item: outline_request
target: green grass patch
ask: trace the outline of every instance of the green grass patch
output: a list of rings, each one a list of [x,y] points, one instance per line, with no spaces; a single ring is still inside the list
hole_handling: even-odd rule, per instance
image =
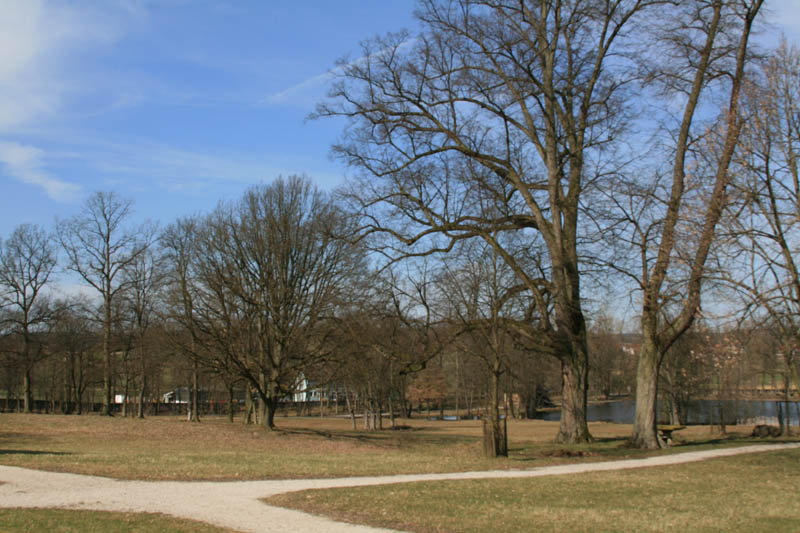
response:
[[[154,531],[188,532],[208,533],[230,531],[226,529],[217,528],[200,522],[175,518],[163,514],[145,513],[132,513],[53,509],[0,509],[0,531],[44,531],[56,533],[79,532],[125,533],[134,532],[148,533]]]
[[[260,427],[227,422],[224,418],[205,418],[200,424],[187,422],[183,417],[163,416],[140,420],[120,417],[0,414],[0,464],[46,470],[105,476],[121,479],[158,480],[233,480],[311,478],[531,468],[544,465],[641,457],[655,454],[753,443],[758,441],[739,435],[721,437],[710,435],[707,428],[690,428],[677,434],[686,441],[683,445],[655,452],[629,449],[624,445],[632,429],[629,425],[594,423],[589,426],[597,441],[592,444],[569,446],[553,444],[558,422],[509,420],[510,457],[501,459],[484,459],[481,455],[481,423],[477,421],[430,421],[419,419],[404,419],[399,422],[409,429],[372,432],[352,429],[348,419],[279,417],[279,431],[270,432]]]
[[[701,531],[797,531],[800,524],[800,501],[796,498],[800,474],[800,449],[723,458],[674,466],[524,479],[448,481],[303,491],[275,496],[268,503],[328,516],[343,521],[418,532],[462,531],[466,532],[495,531]]]

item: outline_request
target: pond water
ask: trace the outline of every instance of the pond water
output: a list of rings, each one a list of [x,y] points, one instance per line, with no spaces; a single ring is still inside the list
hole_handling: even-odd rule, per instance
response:
[[[775,401],[730,401],[696,400],[689,405],[684,423],[693,424],[704,424],[717,423],[720,415],[720,404],[725,415],[726,424],[778,424],[777,418],[778,408]],[[635,402],[631,400],[592,403],[588,405],[587,421],[601,421],[629,424],[633,422],[635,409]],[[788,402],[791,419],[793,424],[797,424],[800,417],[800,402]],[[548,411],[539,413],[538,419],[549,420],[560,420],[560,411]],[[665,419],[669,417],[660,416]]]

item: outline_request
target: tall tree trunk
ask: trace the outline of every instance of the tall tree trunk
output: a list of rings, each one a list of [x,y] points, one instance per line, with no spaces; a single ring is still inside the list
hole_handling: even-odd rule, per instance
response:
[[[195,422],[199,422],[199,403],[198,399],[199,395],[199,371],[197,358],[193,356],[192,361],[192,377],[191,400],[191,406],[189,414],[189,421]]]
[[[228,395],[228,419],[230,423],[234,422],[235,407],[234,402],[235,395],[234,394],[234,385],[230,383],[227,387]]]
[[[24,372],[23,379],[24,408],[24,413],[33,413],[33,395],[32,390],[31,369],[30,367],[26,367]]]
[[[109,296],[104,299],[104,315],[103,356],[104,372],[103,377],[104,381],[103,390],[103,401],[102,414],[105,416],[112,416],[112,377],[111,354],[111,301]],[[106,295],[110,294],[111,290],[109,285],[106,289]]]
[[[560,353],[562,394],[561,399],[561,417],[556,442],[563,443],[582,443],[591,442],[592,438],[588,428],[587,420],[589,359],[585,318],[581,307],[580,296],[580,281],[575,259],[562,258],[553,261],[554,275],[557,296],[556,300],[555,317],[558,330],[554,345]],[[567,248],[570,252],[562,252],[569,256],[576,256],[574,243],[568,243]],[[568,216],[567,220],[572,220],[573,216]]]
[[[682,423],[681,420],[679,404],[679,399],[678,395],[673,393],[670,397],[671,407],[671,424],[675,425],[679,425]]]
[[[144,419],[144,405],[147,385],[146,364],[146,354],[144,342],[144,335],[140,335],[139,340],[140,382],[140,386],[138,398],[137,413],[137,418]]]
[[[263,423],[264,427],[271,431],[275,429],[275,425],[274,421],[275,415],[277,411],[278,401],[276,397],[271,397],[273,398],[268,398],[265,402],[265,414]]]
[[[84,390],[83,379],[83,360],[84,354],[79,353],[76,363],[77,369],[75,374],[72,374],[72,388],[75,395],[74,399],[77,413],[79,415],[83,415],[83,394]]]
[[[661,355],[652,340],[645,337],[638,360],[637,374],[636,397],[635,413],[633,431],[631,439],[632,444],[637,448],[650,449],[661,448],[663,444],[658,437],[657,430],[656,407],[658,388],[658,377]]]
[[[584,443],[592,440],[588,427],[586,416],[587,411],[588,379],[588,365],[586,360],[582,360],[582,356],[578,355],[569,359],[563,359],[561,363],[562,387],[561,410],[561,420],[556,441],[560,443]]]
[[[395,415],[394,410],[393,395],[391,390],[388,397],[388,406],[390,418],[390,426],[391,428],[395,428]]]
[[[66,352],[63,359],[64,369],[64,404],[61,411],[65,414],[71,414],[73,411],[73,395],[72,384],[74,380],[73,371],[74,373],[74,366],[72,363],[72,357],[70,353]]]
[[[275,430],[274,418],[278,407],[279,397],[278,371],[273,369],[265,388],[267,394],[262,398],[263,408],[262,426],[269,430]],[[262,379],[267,377],[262,375]]]
[[[501,421],[499,403],[500,405],[499,388],[500,374],[499,361],[495,361],[494,367],[491,373],[490,380],[489,403],[488,407],[489,417],[483,421],[483,443],[484,455],[489,458],[493,458],[508,455],[506,427]]]
[[[144,419],[144,408],[146,389],[146,376],[144,372],[140,375],[141,385],[138,396],[137,414],[137,418]]]
[[[245,388],[245,415],[243,421],[244,425],[249,425],[253,424],[253,414],[255,408],[252,395],[254,394],[249,383],[246,383]]]
[[[459,352],[456,352],[455,357],[455,379],[456,379],[454,396],[455,394],[455,415],[457,421],[459,419],[460,411],[460,401],[461,383],[459,363]]]

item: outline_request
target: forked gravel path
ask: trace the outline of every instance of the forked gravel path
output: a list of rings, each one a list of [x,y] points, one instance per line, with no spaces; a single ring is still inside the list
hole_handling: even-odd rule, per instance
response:
[[[0,465],[0,507],[56,508],[131,512],[158,512],[247,532],[272,532],[303,531],[326,532],[387,531],[369,527],[347,524],[301,512],[265,505],[260,499],[281,493],[316,488],[346,487],[424,481],[493,478],[515,478],[557,475],[670,465],[704,460],[712,458],[800,447],[800,442],[751,446],[664,455],[647,458],[541,467],[527,470],[482,471],[474,472],[323,479],[280,480],[225,482],[159,482],[127,481],[91,476],[47,472]]]

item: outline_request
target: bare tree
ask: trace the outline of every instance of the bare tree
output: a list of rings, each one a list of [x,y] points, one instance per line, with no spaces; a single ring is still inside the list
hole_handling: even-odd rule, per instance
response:
[[[63,361],[64,403],[62,411],[68,414],[74,412],[79,415],[83,413],[84,393],[99,380],[102,381],[95,358],[95,348],[100,337],[91,316],[90,303],[84,298],[70,298],[56,304],[55,308],[57,312],[52,332],[55,355],[60,355]]]
[[[562,367],[562,414],[558,441],[583,442],[590,439],[586,418],[587,345],[580,286],[581,197],[607,170],[609,147],[625,128],[627,113],[622,104],[628,80],[623,52],[636,40],[625,30],[637,13],[658,2],[647,0],[522,2],[506,0],[422,0],[416,13],[424,32],[413,37],[403,32],[365,43],[361,60],[340,64],[342,77],[331,92],[332,101],[320,105],[315,116],[343,116],[351,120],[341,143],[334,146],[334,154],[363,172],[363,179],[353,184],[351,198],[363,217],[365,232],[386,237],[382,251],[394,261],[402,257],[450,251],[459,240],[477,238],[494,247],[514,272],[518,282],[539,304],[538,321],[528,324],[530,340],[560,360]],[[548,264],[546,278],[525,270],[495,237],[510,232],[544,243]]]
[[[199,422],[198,401],[200,353],[196,345],[197,333],[195,329],[194,315],[196,278],[195,268],[197,264],[198,238],[198,219],[191,217],[186,217],[178,220],[166,228],[160,237],[161,244],[166,265],[167,303],[168,314],[173,324],[169,338],[182,354],[190,360],[192,368],[192,391],[188,416],[190,421]]]
[[[462,328],[463,334],[459,340],[465,351],[484,362],[488,378],[488,416],[484,425],[484,452],[487,457],[508,456],[508,440],[505,421],[501,417],[501,378],[511,370],[508,358],[513,350],[512,328],[508,324],[525,316],[527,311],[536,307],[525,301],[515,281],[513,273],[494,248],[479,244],[464,252],[459,265],[452,263],[446,266],[443,282],[453,320]],[[520,263],[524,262],[519,258],[515,258]]]
[[[197,299],[195,303],[194,324],[198,334],[214,344],[217,365],[232,369],[246,380],[261,400],[263,426],[272,429],[277,405],[291,390],[304,370],[326,355],[326,328],[322,327],[324,321],[335,314],[337,303],[345,298],[347,282],[361,271],[363,259],[359,248],[335,236],[348,224],[347,219],[325,194],[313,187],[308,179],[297,176],[249,189],[238,203],[221,206],[204,221],[199,232],[197,260]]]
[[[31,413],[33,408],[32,372],[35,365],[47,355],[43,336],[53,319],[53,313],[42,291],[50,280],[56,265],[56,250],[51,236],[35,225],[24,224],[17,227],[7,241],[0,243],[0,308],[5,309],[4,320],[6,333],[14,338],[10,340],[15,348],[10,349],[23,376],[24,404],[24,412]]]
[[[616,188],[612,193],[627,230],[623,237],[631,246],[638,263],[632,268],[615,259],[615,266],[631,279],[642,295],[641,326],[643,340],[638,359],[635,418],[631,443],[638,447],[653,448],[661,446],[656,429],[656,408],[659,368],[666,352],[691,326],[700,310],[702,285],[707,273],[706,263],[715,239],[715,232],[728,199],[727,192],[732,177],[729,171],[744,120],[740,110],[740,95],[745,78],[745,68],[749,60],[748,48],[752,26],[762,4],[761,0],[694,0],[675,4],[656,25],[655,47],[652,55],[646,55],[648,79],[659,82],[661,98],[673,98],[682,105],[682,115],[674,129],[668,129],[673,144],[663,143],[667,170],[638,170],[650,181],[626,183],[628,189]],[[715,112],[713,105],[724,98],[728,108],[714,114],[714,121],[705,122],[699,117]],[[675,114],[667,107],[664,127],[668,127]],[[654,108],[650,118],[658,117],[659,110]]]
[[[96,192],[86,200],[82,212],[71,219],[58,223],[58,236],[68,260],[67,268],[76,273],[91,287],[98,292],[102,300],[102,312],[99,320],[103,328],[104,385],[103,400],[103,414],[111,415],[113,373],[111,353],[112,349],[113,305],[126,286],[122,272],[136,261],[147,249],[155,234],[155,227],[147,224],[135,228],[125,226],[131,215],[132,201],[122,199],[112,192]]]
[[[149,337],[154,323],[157,319],[158,308],[165,275],[161,258],[151,250],[147,250],[132,261],[124,273],[125,283],[129,288],[123,295],[125,312],[129,317],[131,333],[135,343],[134,347],[139,376],[137,410],[137,418],[144,418],[144,408],[145,396],[148,390],[147,379],[152,362],[150,355]]]
[[[729,242],[727,259],[731,266],[724,277],[740,296],[745,318],[774,329],[776,345],[771,364],[777,364],[783,377],[784,400],[787,404],[786,415],[788,420],[788,401],[792,385],[800,388],[800,269],[796,258],[798,238],[800,234],[800,102],[800,51],[784,39],[774,53],[752,77],[744,92],[748,119],[743,128],[737,168],[736,193],[726,218]]]

